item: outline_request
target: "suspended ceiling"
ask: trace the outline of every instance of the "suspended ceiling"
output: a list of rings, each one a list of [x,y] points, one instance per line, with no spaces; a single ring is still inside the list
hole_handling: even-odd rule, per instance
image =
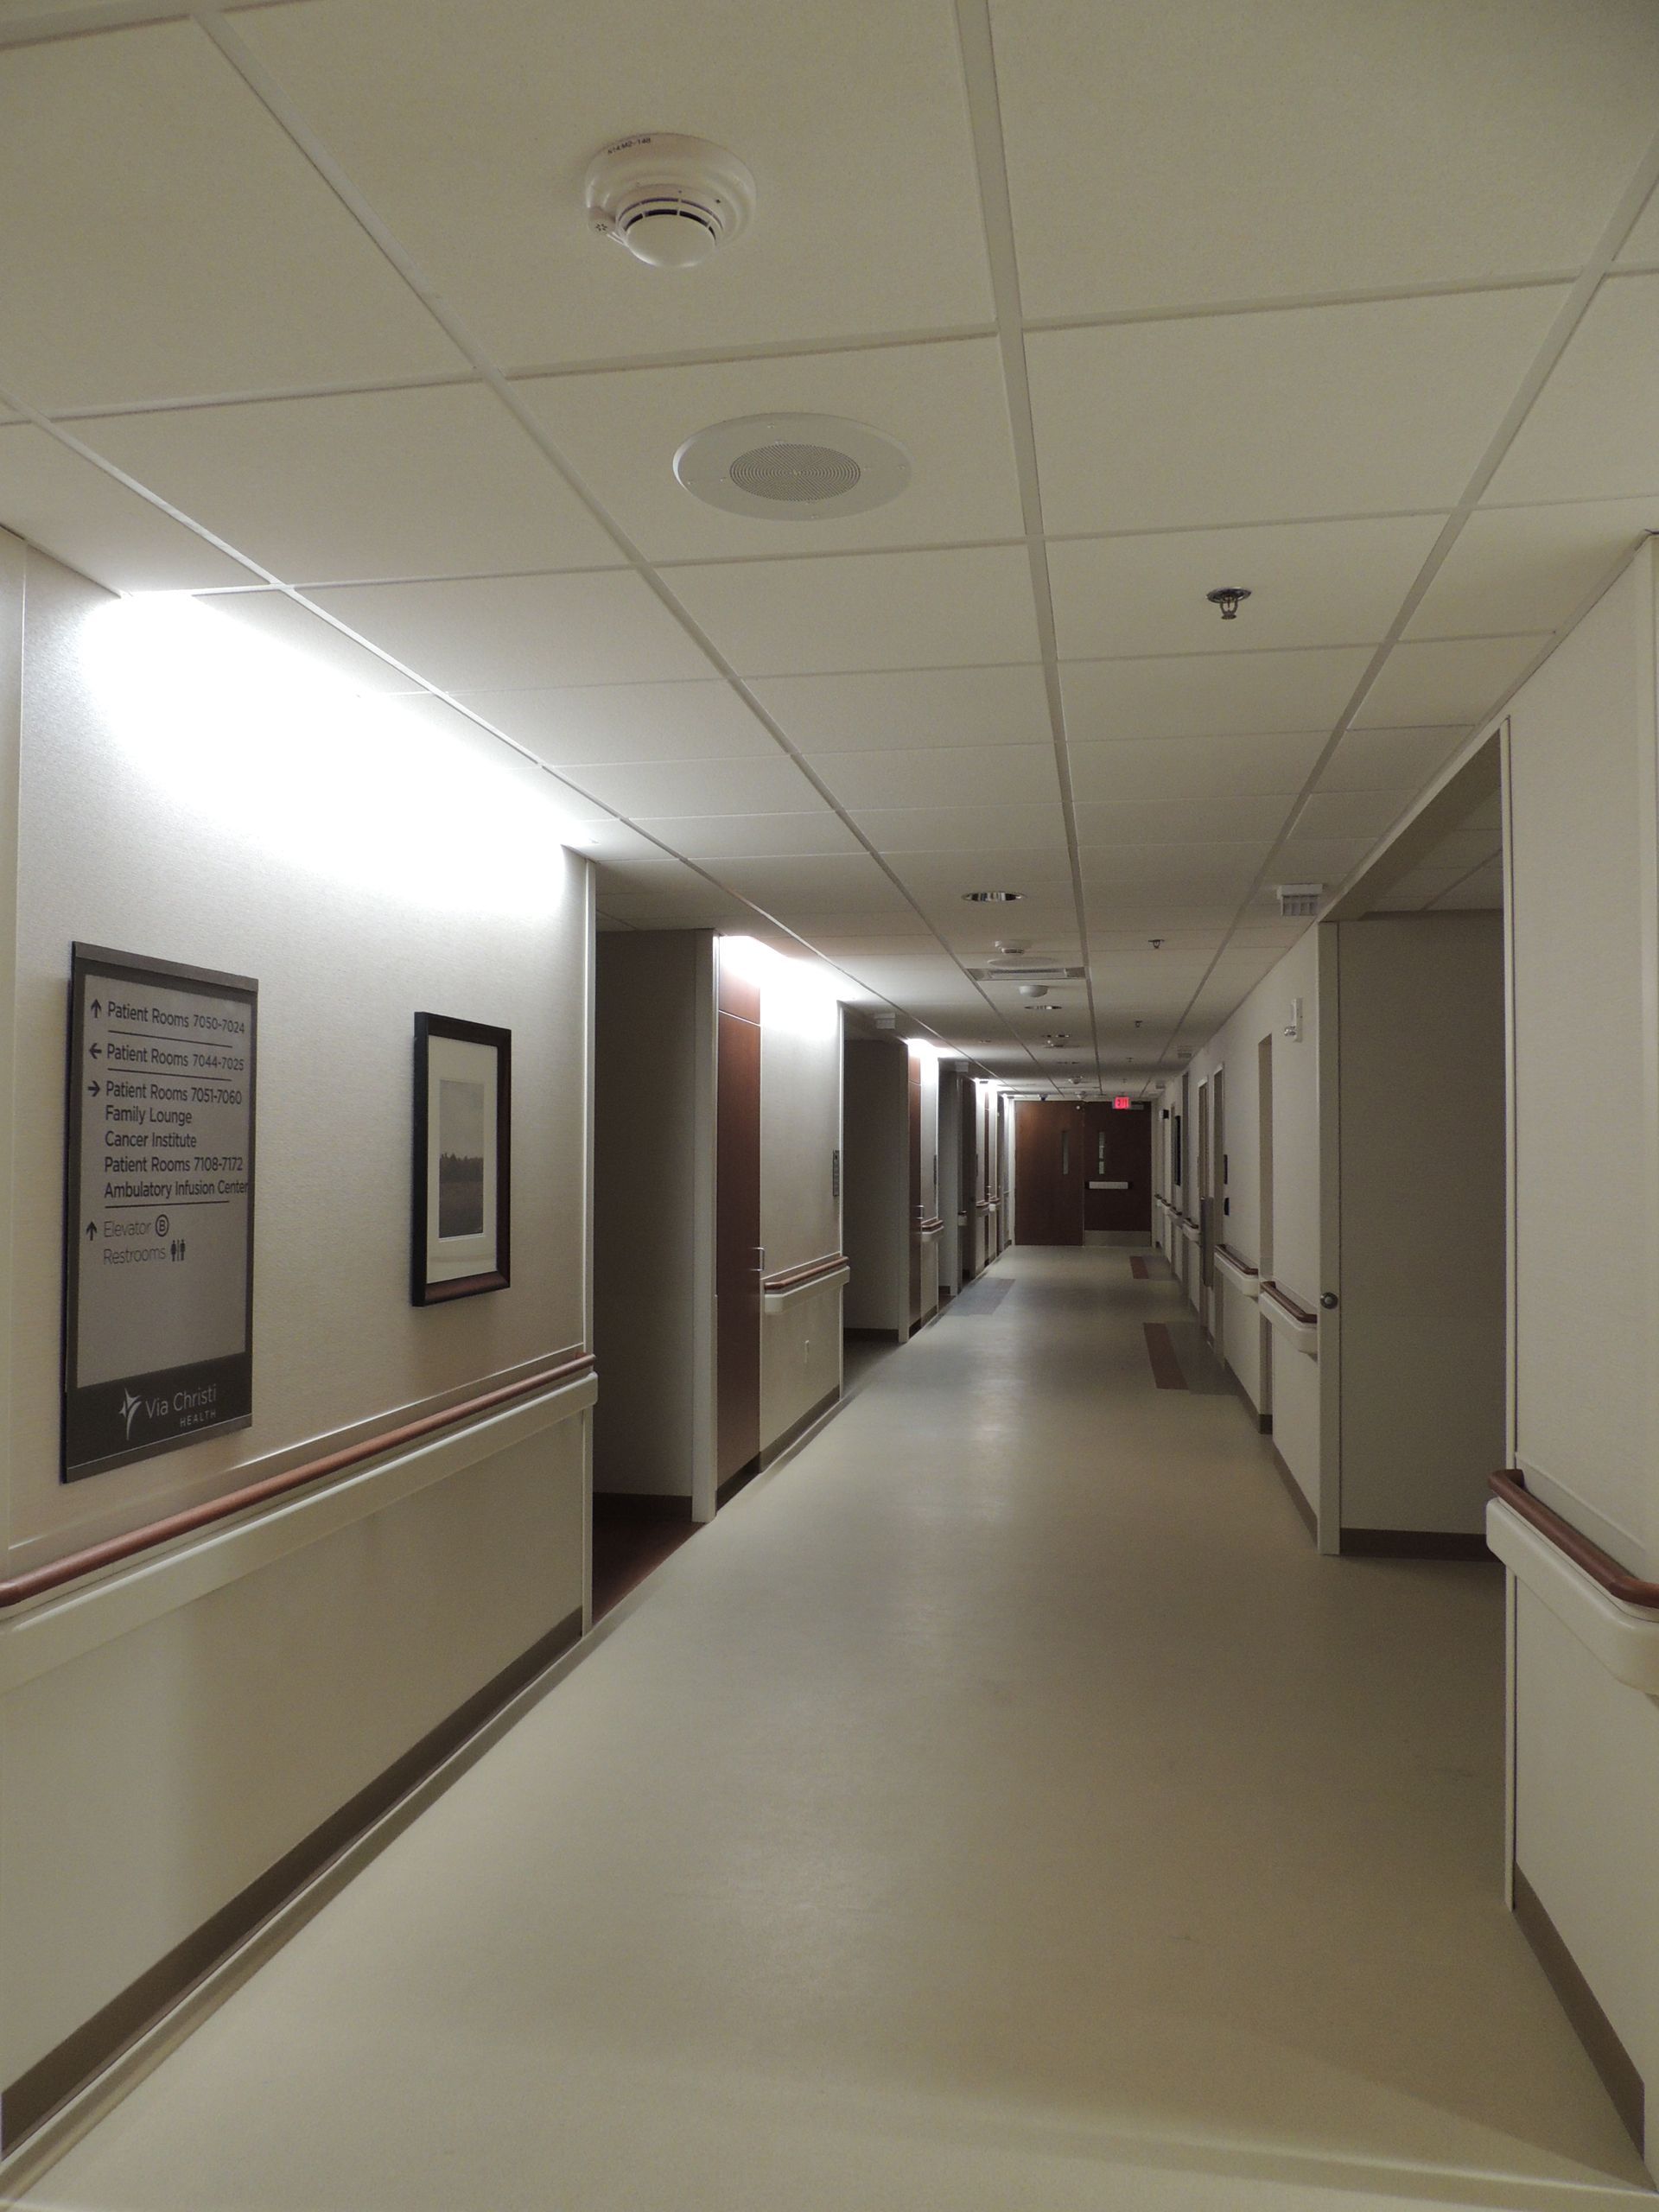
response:
[[[548,764],[594,853],[607,926],[737,928],[832,959],[855,989],[1002,1076],[1146,1077],[1201,1044],[1299,932],[1277,918],[1278,882],[1341,882],[1659,518],[1659,13],[1648,0],[1397,1],[850,0],[812,9],[730,0],[712,16],[639,0],[280,0],[221,10],[1,0],[0,522],[116,589],[194,592],[441,721],[480,723]],[[784,524],[713,511],[674,481],[674,449],[709,422],[787,409],[851,416],[898,438],[913,463],[907,493],[863,515]],[[696,272],[650,270],[587,229],[580,181],[598,145],[641,127],[696,132],[740,153],[758,179],[753,229]],[[969,980],[1000,937],[1088,969],[1060,998],[1070,1045],[1052,1052],[1010,987]],[[1478,904],[1491,886],[1459,849],[1402,898]],[[1229,582],[1252,596],[1225,625],[1204,594]],[[962,893],[1018,889],[1019,906],[976,909]]]

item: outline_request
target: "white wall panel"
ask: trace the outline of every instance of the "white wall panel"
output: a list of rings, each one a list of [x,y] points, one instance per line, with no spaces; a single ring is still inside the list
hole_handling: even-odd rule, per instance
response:
[[[1652,550],[1647,546],[1513,701],[1510,710],[1513,892],[1516,1458],[1556,1504],[1640,1572],[1653,1572],[1653,1432],[1649,1395],[1654,1338],[1654,1112],[1653,912],[1654,591]],[[1598,1067],[1592,1090],[1582,1076],[1587,1050]]]

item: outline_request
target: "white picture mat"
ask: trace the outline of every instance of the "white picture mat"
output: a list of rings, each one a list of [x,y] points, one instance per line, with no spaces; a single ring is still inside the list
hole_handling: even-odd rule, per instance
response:
[[[496,1271],[498,1267],[497,1233],[499,1056],[494,1046],[429,1033],[427,1041],[427,1233],[426,1279],[430,1284]],[[446,1081],[480,1084],[483,1091],[483,1231],[477,1236],[441,1236],[439,1172],[442,1085]]]

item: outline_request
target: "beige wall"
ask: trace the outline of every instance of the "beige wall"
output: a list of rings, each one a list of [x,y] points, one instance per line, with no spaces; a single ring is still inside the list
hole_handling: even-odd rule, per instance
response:
[[[763,971],[761,1001],[761,1235],[767,1273],[775,1273],[834,1255],[841,1251],[841,1205],[834,1189],[833,1156],[842,1143],[842,1049],[840,1007],[826,986],[797,963],[779,962]],[[800,1297],[763,1319],[761,1377],[761,1448],[765,1452],[842,1384],[842,1290],[838,1284]]]
[[[1184,1177],[1177,1192],[1166,1155],[1169,1194],[1180,1211],[1196,1217],[1198,1086],[1224,1070],[1229,1212],[1217,1223],[1217,1235],[1251,1266],[1260,1266],[1263,1248],[1261,1191],[1260,1043],[1273,1039],[1273,1275],[1300,1305],[1317,1308],[1321,1281],[1319,931],[1308,930],[1191,1062],[1184,1077],[1167,1078],[1163,1104],[1183,1116]],[[1323,1463],[1321,1382],[1318,1363],[1270,1327],[1252,1301],[1224,1287],[1221,1305],[1221,1351],[1258,1413],[1271,1413],[1274,1444],[1315,1513],[1319,1510]],[[1188,1254],[1178,1235],[1172,1258],[1196,1292],[1196,1247]],[[1301,1036],[1294,1040],[1284,1034],[1296,999],[1302,1004]],[[1173,1147],[1173,1117],[1165,1146]]]
[[[583,1342],[588,866],[561,846],[549,779],[487,740],[454,741],[454,775],[545,830],[501,880],[499,899],[432,899],[429,857],[389,850],[374,786],[353,791],[344,771],[308,790],[271,770],[239,806],[237,748],[258,747],[251,706],[226,675],[206,701],[226,762],[189,750],[189,672],[128,650],[126,611],[105,593],[38,554],[31,556],[22,717],[12,1142],[13,1276],[29,1289],[15,1313],[13,1386],[7,1409],[9,1569],[13,1572],[238,1485],[250,1471],[370,1419],[378,1423]],[[69,945],[73,938],[257,976],[260,994],[253,1427],[72,1485],[58,1481],[59,1355],[65,1054]],[[419,1008],[505,1026],[514,1031],[514,1281],[510,1291],[422,1310],[408,1301],[412,1017]],[[306,832],[284,828],[281,805],[336,817],[323,857],[308,860]],[[425,806],[413,830],[441,830],[447,796],[437,784],[402,798]],[[372,874],[353,872],[358,840],[374,855]]]
[[[550,781],[488,741],[448,736],[336,692],[287,692],[283,667],[103,593],[44,557],[29,556],[22,697],[0,696],[0,931],[16,930],[16,963],[0,964],[0,1065],[10,1153],[0,1195],[12,1232],[0,1246],[0,1298],[10,1307],[3,1497],[12,1573],[199,1501],[583,1346],[586,1337],[591,869],[563,849]],[[10,2082],[474,1693],[585,1603],[587,1384],[375,1463],[8,1614],[0,1628],[1,2077]],[[253,975],[260,980],[254,1425],[69,1487],[56,1478],[67,975],[73,938]],[[408,1302],[412,1016],[421,1008],[509,1027],[514,1036],[513,1283],[506,1292],[423,1310]],[[16,647],[24,557],[11,540],[0,548],[0,632]]]
[[[1651,540],[1510,704],[1506,773],[1512,898],[1513,1459],[1533,1491],[1640,1574],[1659,1571],[1659,1425],[1654,1414],[1656,1323],[1659,1321],[1659,1044],[1656,810],[1655,563]],[[1659,1733],[1653,1700],[1618,1679],[1595,1630],[1599,1614],[1575,1569],[1552,1578],[1524,1564],[1515,1591],[1513,1645],[1515,1856],[1649,2086],[1649,2112],[1659,2080],[1659,1948],[1653,1915],[1659,1830]],[[1597,1079],[1584,1084],[1583,1053],[1592,1039]]]
[[[1504,1455],[1505,1205],[1505,1047],[1503,916],[1491,912],[1357,918],[1338,925],[1342,1356],[1341,1395],[1341,1514],[1343,1528],[1480,1534],[1490,1477]]]

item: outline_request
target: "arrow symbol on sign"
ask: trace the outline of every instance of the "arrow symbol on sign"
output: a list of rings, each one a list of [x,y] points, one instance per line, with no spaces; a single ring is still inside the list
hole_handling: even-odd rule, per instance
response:
[[[100,1085],[94,1080],[88,1087],[89,1095],[95,1098],[100,1095]]]
[[[101,1046],[95,1042],[89,1048],[90,1057],[96,1059],[101,1057]]]
[[[102,1012],[102,1007],[100,1001],[95,997],[92,1002],[90,1010],[94,1019],[99,1018]]]
[[[96,1224],[89,1220],[86,1232],[86,1236],[90,1241],[96,1237]]]

